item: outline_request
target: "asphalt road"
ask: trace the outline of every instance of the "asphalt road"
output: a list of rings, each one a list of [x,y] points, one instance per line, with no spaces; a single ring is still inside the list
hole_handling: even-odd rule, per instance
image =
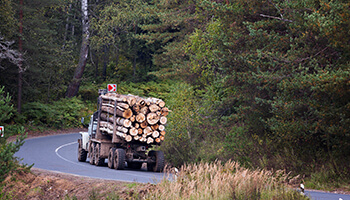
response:
[[[139,170],[128,169],[122,170],[116,170],[108,168],[107,165],[103,166],[99,166],[91,165],[87,162],[79,162],[77,159],[77,152],[78,146],[77,139],[81,137],[79,133],[73,133],[71,134],[66,134],[42,137],[27,139],[24,144],[15,155],[16,157],[23,158],[22,163],[25,163],[29,165],[34,163],[33,167],[53,171],[66,173],[83,176],[102,179],[124,181],[146,183],[156,183],[168,176],[164,173],[159,173],[149,172],[143,169]]]
[[[42,137],[27,139],[24,144],[15,155],[20,158],[23,158],[22,162],[30,165],[34,163],[34,167],[37,168],[53,171],[72,174],[81,176],[111,180],[146,183],[156,183],[160,181],[164,178],[169,178],[167,174],[150,172],[143,170],[131,170],[127,169],[123,170],[115,170],[111,169],[106,166],[99,166],[91,165],[87,162],[77,162],[77,139],[81,137],[79,133],[73,133],[71,134],[66,134]],[[315,191],[306,190],[305,194],[313,200],[350,200],[350,195],[338,194]]]

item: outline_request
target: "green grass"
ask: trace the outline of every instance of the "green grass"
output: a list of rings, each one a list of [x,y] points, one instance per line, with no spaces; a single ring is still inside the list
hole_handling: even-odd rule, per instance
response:
[[[324,164],[319,170],[312,173],[307,177],[305,179],[305,187],[309,189],[323,190],[327,191],[331,191],[337,189],[345,190],[346,191],[350,191],[350,175],[346,172],[348,171],[344,170],[341,172],[338,171],[333,167],[329,165],[325,166]]]

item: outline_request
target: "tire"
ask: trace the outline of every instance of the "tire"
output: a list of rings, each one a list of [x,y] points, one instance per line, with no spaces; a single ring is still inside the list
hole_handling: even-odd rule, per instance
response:
[[[129,168],[134,169],[141,169],[143,163],[139,162],[129,162],[128,165]]]
[[[98,143],[97,145],[96,143],[94,154],[94,163],[96,166],[100,166],[104,164],[104,160],[105,160],[104,158],[100,158],[100,149],[101,145]]]
[[[108,156],[108,167],[112,169],[114,168],[114,157],[116,148],[110,148]]]
[[[164,153],[161,151],[150,151],[148,154],[148,155],[151,159],[157,161],[154,163],[147,163],[147,170],[150,171],[159,172],[163,171],[165,164]]]
[[[95,143],[90,143],[89,152],[89,162],[92,166],[94,163],[94,159],[95,155],[94,157],[95,147]]]
[[[87,158],[87,151],[86,151],[82,148],[81,139],[78,139],[78,161],[81,162],[85,162]]]
[[[124,149],[116,149],[114,155],[114,160],[113,158],[114,163],[113,164],[115,169],[120,170],[124,169],[125,167],[125,154],[126,154]]]

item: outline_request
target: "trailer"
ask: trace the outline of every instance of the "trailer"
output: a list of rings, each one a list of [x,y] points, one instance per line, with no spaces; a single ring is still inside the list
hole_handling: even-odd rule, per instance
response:
[[[164,168],[165,164],[163,151],[152,151],[153,147],[161,145],[164,138],[165,132],[164,128],[165,122],[161,122],[161,118],[168,113],[161,110],[167,111],[168,109],[163,109],[156,104],[162,101],[147,98],[147,99],[132,95],[109,94],[106,90],[99,90],[98,107],[97,111],[90,116],[87,132],[80,132],[81,137],[78,141],[78,161],[86,162],[88,158],[90,164],[99,166],[104,165],[106,158],[108,167],[112,169],[122,170],[126,167],[134,169],[140,169],[145,162],[148,171],[161,172]],[[150,111],[149,106],[156,105],[160,108],[153,112]],[[165,108],[163,102],[162,107]],[[148,108],[141,109],[146,106]]]

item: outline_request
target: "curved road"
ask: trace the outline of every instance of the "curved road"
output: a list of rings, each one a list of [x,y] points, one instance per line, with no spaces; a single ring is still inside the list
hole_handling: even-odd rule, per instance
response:
[[[15,155],[16,157],[23,158],[22,162],[30,165],[34,163],[33,167],[48,170],[95,178],[123,181],[147,183],[154,183],[158,182],[167,176],[167,174],[150,172],[143,170],[133,170],[129,169],[121,170],[114,170],[107,167],[107,165],[103,166],[99,166],[91,165],[87,162],[78,162],[77,157],[77,152],[78,146],[77,139],[81,137],[79,133],[73,133],[71,134],[66,134],[42,137],[27,139],[24,144]]]
[[[73,133],[71,134],[66,134],[42,137],[27,139],[24,144],[15,155],[16,156],[23,159],[22,163],[33,164],[34,162],[34,167],[47,170],[72,174],[81,176],[111,180],[146,183],[156,183],[160,181],[164,178],[169,178],[167,174],[150,172],[143,170],[131,170],[127,169],[123,170],[116,170],[110,169],[106,166],[99,167],[94,165],[91,165],[87,162],[77,162],[77,141],[80,137],[80,133]],[[338,194],[306,190],[305,194],[313,200],[350,200],[350,195]]]

